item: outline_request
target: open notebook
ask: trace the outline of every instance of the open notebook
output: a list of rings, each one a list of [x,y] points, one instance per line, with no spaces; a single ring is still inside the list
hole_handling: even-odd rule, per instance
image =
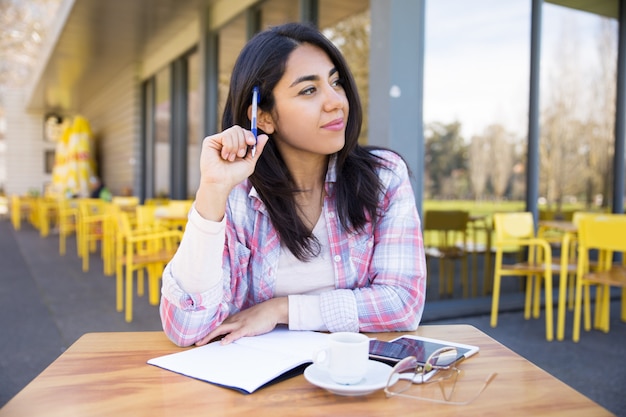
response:
[[[314,352],[327,345],[328,334],[309,331],[291,331],[285,328],[277,328],[269,333],[252,337],[245,337],[227,345],[222,345],[218,342],[151,359],[148,363],[174,372],[249,394],[266,385],[301,373],[307,365],[311,363]]]

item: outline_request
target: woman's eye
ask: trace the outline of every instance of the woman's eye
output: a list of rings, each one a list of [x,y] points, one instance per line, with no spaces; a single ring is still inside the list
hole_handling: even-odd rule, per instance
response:
[[[342,87],[343,85],[343,80],[341,78],[337,78],[331,82],[331,86],[336,87]]]
[[[304,89],[299,93],[302,95],[311,95],[316,91],[315,87],[309,87]]]

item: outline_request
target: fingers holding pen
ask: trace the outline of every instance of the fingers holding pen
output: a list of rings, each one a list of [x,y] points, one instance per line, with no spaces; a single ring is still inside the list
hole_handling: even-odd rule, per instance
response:
[[[238,126],[234,126],[225,130],[220,134],[221,144],[220,155],[223,160],[232,162],[239,158],[244,158],[248,155],[252,155],[249,151],[250,147],[256,145],[261,147],[266,143],[268,138],[267,135],[261,134],[256,140],[252,132]],[[252,156],[255,158],[260,154],[261,149],[260,148],[256,155]]]
[[[228,129],[227,129],[221,133],[221,148],[220,153],[223,160],[233,162],[237,158],[243,158],[246,154],[248,146],[248,141],[251,141],[254,145],[254,137],[251,132],[244,129],[238,126],[234,126]]]

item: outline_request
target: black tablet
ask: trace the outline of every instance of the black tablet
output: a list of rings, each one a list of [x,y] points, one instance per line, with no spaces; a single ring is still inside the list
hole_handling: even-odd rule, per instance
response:
[[[455,347],[457,350],[457,358],[452,363],[471,356],[478,352],[479,348],[475,346],[411,335],[405,335],[387,342],[374,339],[370,340],[370,358],[383,361],[392,364],[396,363],[408,356],[415,356],[420,364],[424,364],[430,355],[438,349],[445,347]]]

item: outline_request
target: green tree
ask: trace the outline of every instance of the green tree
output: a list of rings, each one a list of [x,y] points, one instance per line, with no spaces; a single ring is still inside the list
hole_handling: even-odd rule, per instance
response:
[[[425,134],[425,175],[427,179],[428,193],[432,198],[460,198],[466,196],[469,188],[466,163],[467,159],[467,147],[460,133],[461,123],[457,121],[452,123],[446,124],[435,122],[428,125]]]

